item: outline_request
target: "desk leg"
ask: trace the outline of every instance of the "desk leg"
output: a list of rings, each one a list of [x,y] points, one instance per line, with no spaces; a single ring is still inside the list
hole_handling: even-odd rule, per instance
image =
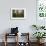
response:
[[[4,43],[5,41],[5,46],[7,46],[7,36],[5,34],[5,40]]]
[[[5,46],[7,46],[7,42],[5,40]]]

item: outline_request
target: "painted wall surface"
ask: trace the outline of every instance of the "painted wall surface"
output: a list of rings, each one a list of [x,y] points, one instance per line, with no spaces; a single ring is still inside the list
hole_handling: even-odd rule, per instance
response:
[[[32,24],[36,24],[36,0],[0,0],[0,34],[2,34],[6,32],[10,32],[10,28],[13,27],[17,27],[15,26],[19,27],[19,32],[25,32],[23,33],[29,32],[30,33],[30,37],[32,37],[32,32],[35,32],[33,31],[32,31],[31,26]],[[22,19],[18,20],[11,20],[10,17],[10,11],[11,13],[10,9],[13,8],[26,8],[26,19],[20,20]],[[0,38],[1,40],[1,35]]]

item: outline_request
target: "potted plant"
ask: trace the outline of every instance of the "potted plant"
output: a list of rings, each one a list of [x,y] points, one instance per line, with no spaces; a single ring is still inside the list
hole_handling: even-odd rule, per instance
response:
[[[45,33],[46,34],[45,32],[36,32],[33,34],[37,39],[38,43],[40,43],[40,41],[45,35],[46,37]]]

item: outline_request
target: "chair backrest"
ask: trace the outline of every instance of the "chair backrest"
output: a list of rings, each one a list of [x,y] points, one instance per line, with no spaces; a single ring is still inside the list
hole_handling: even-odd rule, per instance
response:
[[[14,28],[11,28],[11,34],[19,33],[18,32],[18,27]]]

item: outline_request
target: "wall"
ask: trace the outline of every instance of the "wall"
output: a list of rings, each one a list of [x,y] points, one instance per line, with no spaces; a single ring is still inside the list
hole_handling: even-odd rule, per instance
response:
[[[10,32],[9,28],[13,27],[17,27],[15,26],[19,27],[19,32],[30,32],[31,37],[32,36],[32,32],[33,32],[30,26],[33,24],[36,24],[36,0],[0,0],[0,34],[2,34],[6,32]],[[11,13],[10,8],[26,8],[26,19],[20,20],[11,20],[10,17],[10,11]]]

